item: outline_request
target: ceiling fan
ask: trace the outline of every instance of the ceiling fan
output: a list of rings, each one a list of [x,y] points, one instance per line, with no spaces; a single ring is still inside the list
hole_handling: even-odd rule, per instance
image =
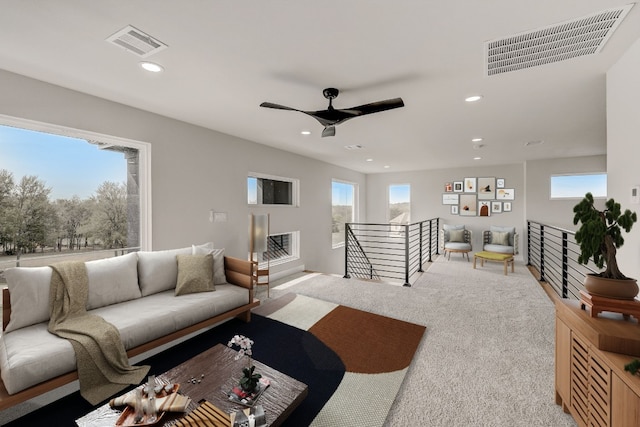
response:
[[[352,118],[397,108],[404,106],[403,100],[399,98],[390,99],[362,105],[346,109],[335,109],[332,104],[333,99],[338,98],[339,90],[335,88],[327,88],[323,90],[323,96],[330,101],[327,110],[311,111],[306,111],[268,102],[264,102],[260,104],[261,107],[301,112],[314,118],[324,126],[322,137],[335,136],[335,126]]]

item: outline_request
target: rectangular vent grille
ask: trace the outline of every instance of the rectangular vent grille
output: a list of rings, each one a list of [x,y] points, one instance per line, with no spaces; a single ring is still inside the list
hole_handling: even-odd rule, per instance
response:
[[[596,13],[579,19],[573,20],[504,38],[489,41],[485,43],[486,75],[488,76],[530,68],[587,55],[596,54],[602,49],[608,39],[630,10],[633,4]]]
[[[106,39],[106,41],[124,49],[142,58],[145,58],[162,50],[168,46],[165,44],[132,26],[127,26]]]

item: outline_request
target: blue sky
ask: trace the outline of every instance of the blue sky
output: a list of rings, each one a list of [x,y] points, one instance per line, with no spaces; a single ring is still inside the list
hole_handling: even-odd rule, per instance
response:
[[[607,174],[602,174],[589,174],[567,175],[561,175],[551,176],[551,198],[582,198],[587,192],[591,192],[594,197],[607,197]]]
[[[13,174],[14,182],[18,183],[23,176],[34,175],[44,182],[47,187],[51,188],[50,199],[69,198],[76,195],[83,199],[93,196],[99,185],[106,181],[121,183],[126,182],[126,161],[122,153],[99,149],[96,145],[89,144],[84,140],[9,127],[0,125],[0,169],[6,169]]]
[[[404,184],[400,185],[389,185],[389,204],[406,203],[410,202],[410,184]]]

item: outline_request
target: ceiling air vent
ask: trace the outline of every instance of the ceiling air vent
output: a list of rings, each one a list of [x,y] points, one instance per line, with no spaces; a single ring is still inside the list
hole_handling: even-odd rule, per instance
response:
[[[124,49],[140,57],[145,58],[166,48],[168,46],[149,35],[139,30],[132,26],[127,26],[106,39],[106,41]]]
[[[486,74],[488,76],[525,69],[586,55],[591,55],[599,52],[634,4],[630,4],[619,8],[610,9],[584,17],[508,37],[485,42]]]

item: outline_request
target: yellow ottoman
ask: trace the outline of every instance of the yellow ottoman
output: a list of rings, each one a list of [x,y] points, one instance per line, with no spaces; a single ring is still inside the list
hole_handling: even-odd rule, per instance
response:
[[[503,262],[504,266],[504,275],[507,275],[507,269],[509,262],[511,265],[511,272],[514,273],[514,260],[513,255],[509,254],[505,254],[485,251],[481,251],[474,254],[473,268],[476,269],[476,259],[480,258],[481,266],[484,266],[484,261]]]

